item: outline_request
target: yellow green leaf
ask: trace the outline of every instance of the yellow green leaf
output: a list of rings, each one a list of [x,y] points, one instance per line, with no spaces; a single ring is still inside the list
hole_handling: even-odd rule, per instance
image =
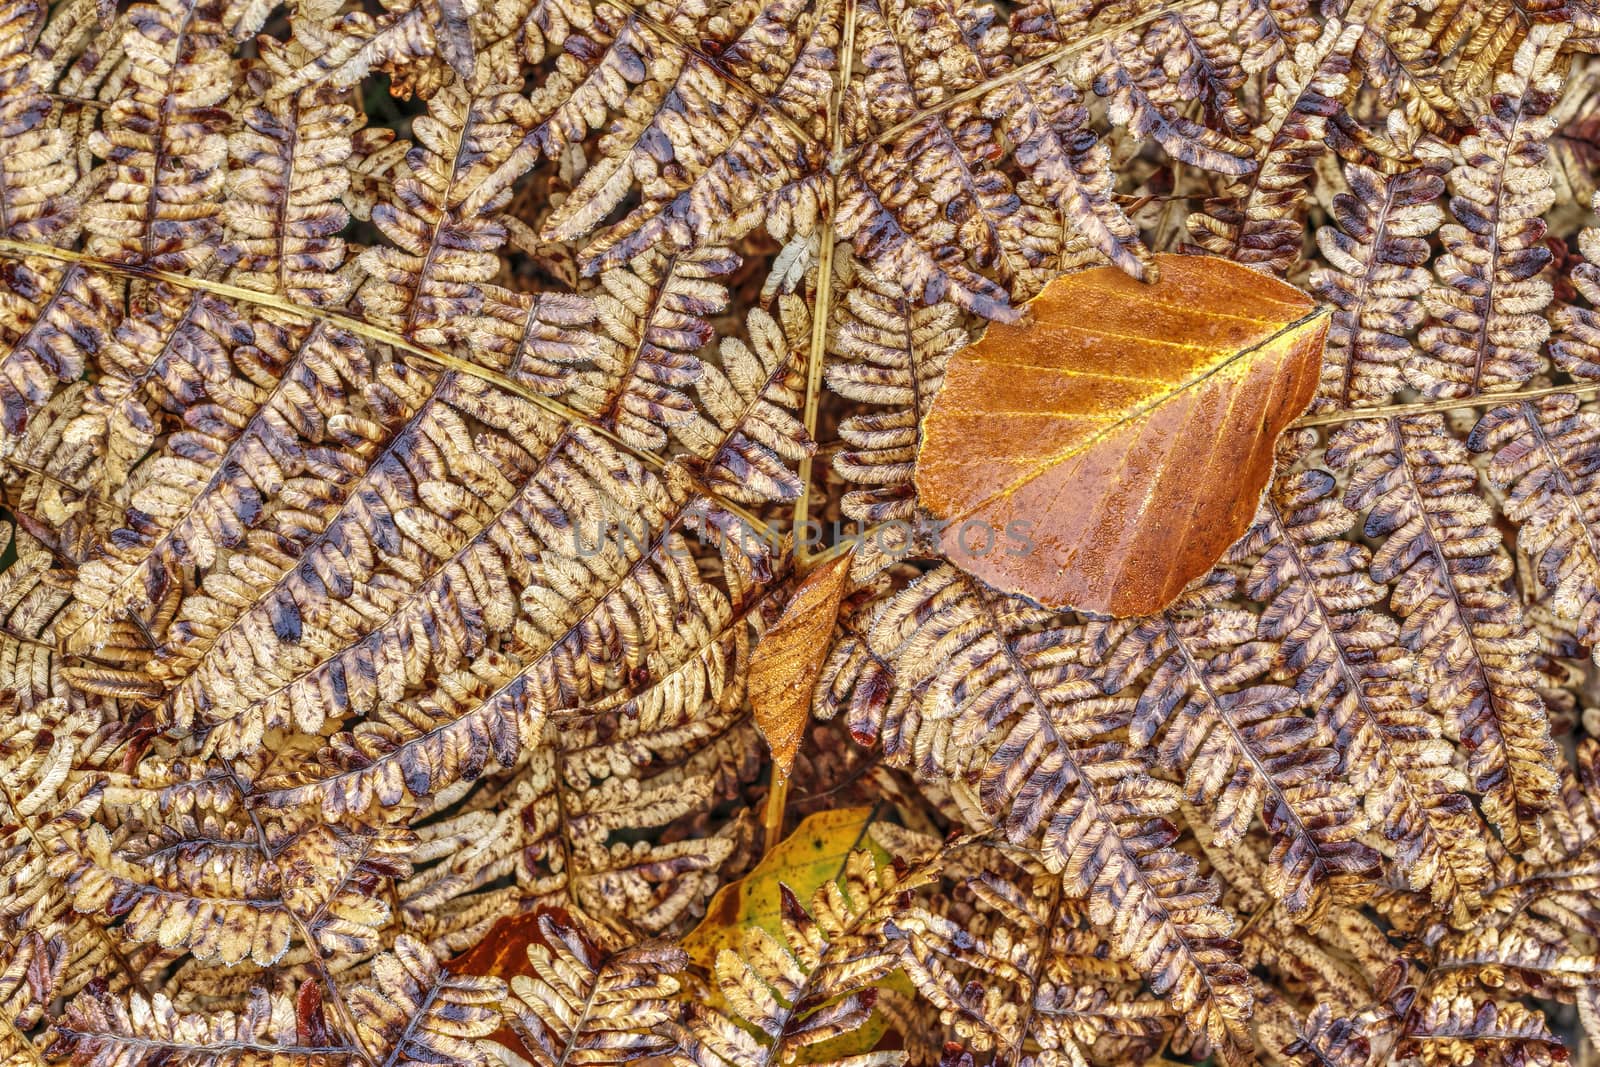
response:
[[[868,850],[876,864],[888,863],[890,856],[866,834],[875,817],[876,808],[862,806],[828,811],[809,816],[744,877],[721,888],[713,898],[703,921],[681,942],[691,961],[711,972],[718,953],[724,949],[740,952],[745,929],[756,926],[783,940],[779,884],[787,886],[801,902],[808,902],[824,883],[839,881],[852,850]],[[851,1033],[805,1050],[800,1062],[817,1062],[873,1049],[889,1027],[876,1012],[866,1024]],[[911,988],[898,971],[883,984],[909,994]],[[726,1006],[714,983],[708,991],[711,1006],[723,1010]]]

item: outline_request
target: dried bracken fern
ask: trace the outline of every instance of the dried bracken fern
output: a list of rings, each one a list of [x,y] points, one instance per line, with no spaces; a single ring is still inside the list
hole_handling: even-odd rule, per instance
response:
[[[0,705],[0,1051],[7,1063],[319,1065],[837,1062],[852,1067],[1133,1063],[1540,1064],[1600,1037],[1600,749],[1592,677],[1600,652],[1600,230],[1582,230],[1593,124],[1600,17],[1589,1],[1034,0],[1011,5],[965,0],[303,0],[0,0]],[[1314,408],[1287,437],[1247,535],[1174,601],[1131,620],[1054,611],[987,586],[944,556],[913,476],[950,357],[1061,274],[1096,265],[1153,281],[1160,252],[1222,255],[1305,288],[1333,310]],[[780,779],[748,705],[751,655],[823,552],[850,575],[810,702],[815,724]],[[713,899],[798,812],[860,804],[872,832],[697,963],[682,941]],[[497,977],[444,965],[516,915],[536,932]]]
[[[1460,146],[1460,158],[1449,174],[1451,212],[1457,222],[1443,227],[1439,236],[1446,250],[1435,265],[1438,283],[1423,296],[1432,321],[1417,334],[1421,352],[1406,365],[1407,381],[1425,395],[1459,397],[1523,384],[1539,369],[1539,350],[1550,330],[1539,313],[1550,300],[1550,284],[1538,276],[1551,254],[1540,242],[1546,231],[1540,215],[1554,203],[1552,182],[1542,166],[1551,125],[1547,115],[1561,82],[1558,51],[1566,28],[1540,27],[1518,53],[1515,70],[1499,76],[1490,109]]]
[[[567,1062],[620,1063],[668,1050],[673,1042],[663,1027],[678,1016],[673,1002],[680,986],[672,974],[685,968],[688,960],[682,950],[663,943],[644,943],[607,955],[586,942],[581,932],[547,911],[538,917],[541,942],[529,945],[527,953],[534,975],[513,977],[510,988],[515,1000],[513,1024],[537,1067],[550,1067]]]
[[[999,822],[1014,841],[1029,844],[1042,831],[1042,862],[1062,877],[1071,895],[1090,898],[1090,918],[1117,931],[1118,950],[1136,962],[1151,984],[1219,1045],[1232,1045],[1248,1010],[1249,996],[1229,938],[1233,924],[1214,904],[1216,891],[1189,857],[1171,848],[1177,832],[1164,817],[1177,808],[1178,790],[1149,776],[1137,754],[1114,736],[1131,718],[1130,702],[1104,697],[1083,663],[1097,636],[1082,628],[1063,629],[1047,612],[990,592],[949,566],[931,573],[889,602],[867,632],[839,644],[818,686],[826,715],[841,704],[858,739],[881,739],[892,761],[913,763],[922,775],[983,773],[981,795],[972,801],[974,819]]]

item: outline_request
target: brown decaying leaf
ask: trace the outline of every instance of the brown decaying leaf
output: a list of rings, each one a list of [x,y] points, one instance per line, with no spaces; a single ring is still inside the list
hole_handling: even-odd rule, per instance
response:
[[[515,975],[528,973],[526,954],[528,946],[537,942],[540,916],[549,913],[565,918],[559,909],[541,909],[508,915],[499,919],[478,943],[445,963],[443,968],[450,973],[462,975],[493,976],[508,979]]]
[[[1023,324],[993,324],[982,340],[953,357],[944,386],[926,420],[915,480],[924,506],[943,522],[941,545],[952,561],[991,584],[1046,604],[1126,617],[1160,610],[1246,530],[1271,475],[1274,443],[1314,395],[1326,323],[1325,312],[1295,288],[1220,258],[1160,255],[1160,282],[1145,286],[1112,268],[1097,268],[1057,279],[1029,304]]]
[[[774,756],[775,773],[787,777],[793,766],[809,717],[812,692],[827,651],[842,597],[849,582],[851,551],[821,564],[803,580],[783,612],[766,633],[752,658],[747,690],[754,717]]]
[[[0,0],[0,543],[0,837],[0,1063],[94,1067],[1046,1067],[1149,1063],[1341,1067],[1590,1065],[1600,1032],[1600,470],[1600,238],[1570,149],[1600,115],[1597,0],[383,0]],[[925,422],[955,354],[1062,274],[1108,264],[1146,278],[1187,240],[1332,304],[1317,413],[1277,447],[1273,490],[1221,564],[1164,610],[1126,621],[1050,610],[934,558],[902,563],[887,528],[923,516],[914,475]],[[804,577],[755,533],[789,517],[866,526],[812,700],[841,723],[806,737],[791,789],[801,827],[756,864],[760,833],[783,827],[790,790],[769,776],[747,695],[751,658]],[[1201,464],[1216,429],[1198,419],[1172,452]],[[486,937],[487,970],[441,962]],[[1029,443],[1039,425],[1005,423],[993,439]],[[1177,544],[1161,515],[1128,527]]]

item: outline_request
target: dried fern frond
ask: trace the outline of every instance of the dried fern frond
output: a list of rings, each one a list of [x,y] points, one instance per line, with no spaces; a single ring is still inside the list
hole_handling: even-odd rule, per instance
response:
[[[1577,396],[1558,394],[1537,400],[1494,408],[1483,416],[1468,441],[1471,449],[1492,452],[1489,476],[1496,486],[1508,491],[1503,511],[1519,528],[1519,548],[1535,562],[1544,599],[1559,617],[1572,622],[1576,636],[1592,649],[1600,640],[1600,548],[1594,539],[1600,501],[1593,471],[1598,425],[1595,413],[1582,407]]]
[[[1494,73],[1516,65],[1517,60],[1511,56],[1528,39],[1541,32],[1539,28],[1561,23],[1568,15],[1561,3],[1550,0],[1499,0],[1480,6],[1450,1],[1430,10],[1422,32],[1435,54],[1453,60],[1449,79],[1451,91],[1460,98],[1479,95]]]
[[[856,277],[843,285],[844,297],[835,305],[838,316],[830,349],[833,356],[825,371],[828,386],[845,399],[873,405],[877,410],[845,418],[838,431],[847,447],[834,458],[834,470],[853,486],[840,503],[844,515],[861,523],[912,520],[916,495],[911,473],[921,438],[921,419],[943,379],[943,369],[951,353],[968,339],[953,308],[942,304],[927,308],[917,306],[896,284],[852,265]]]
[[[1011,317],[1009,306],[1036,293],[1051,271],[1067,261],[1071,239],[1080,238],[1101,257],[1141,277],[1149,268],[1149,255],[1111,190],[1108,152],[1088,123],[1081,86],[1109,98],[1108,119],[1194,166],[1237,175],[1252,169],[1247,145],[1180,113],[1187,101],[1233,80],[1228,42],[1214,31],[1215,9],[1157,22],[1146,38],[1133,31],[1085,48],[1073,83],[1055,75],[1037,80],[1012,76],[1016,59],[1064,54],[1085,29],[1062,21],[1048,4],[1019,9],[1008,29],[986,14],[963,21],[938,6],[868,4],[856,8],[856,48],[867,58],[865,78],[846,87],[842,123],[850,165],[839,178],[837,234],[851,241],[859,258],[884,262],[882,273],[896,277],[908,295],[931,303],[943,297],[983,317]],[[1159,57],[1170,50],[1168,35],[1199,50],[1191,75],[1162,69]],[[1009,151],[1021,180],[1013,179],[1002,165]],[[979,96],[985,83],[1002,84]]]
[[[1600,377],[1600,323],[1593,308],[1600,303],[1600,269],[1595,265],[1600,256],[1600,232],[1591,227],[1580,232],[1577,240],[1584,259],[1572,266],[1569,277],[1577,294],[1582,295],[1590,306],[1586,308],[1576,303],[1560,303],[1549,316],[1557,334],[1549,346],[1550,360],[1557,368],[1578,380],[1587,381]]]
[[[1188,801],[1208,812],[1219,845],[1241,841],[1258,809],[1274,844],[1265,880],[1268,893],[1309,928],[1317,928],[1329,906],[1358,904],[1368,892],[1365,883],[1378,858],[1360,839],[1367,821],[1353,789],[1337,773],[1339,757],[1316,721],[1301,714],[1307,694],[1260,678],[1271,669],[1275,648],[1255,639],[1255,617],[1220,604],[1231,593],[1230,580],[1205,582],[1161,617],[1136,621],[1110,646],[1099,674],[1105,692],[1120,692],[1151,671],[1137,691],[1128,733],[1136,746],[1152,746],[1158,763],[1185,776]]]
[[[1592,975],[1600,960],[1594,948],[1600,920],[1592,899],[1597,885],[1596,844],[1600,837],[1600,778],[1596,772],[1600,749],[1592,737],[1578,743],[1571,769],[1564,765],[1561,801],[1553,813],[1563,830],[1549,836],[1543,853],[1530,860],[1502,863],[1484,907],[1470,927],[1451,932],[1439,942],[1432,961],[1436,967],[1423,993],[1430,999],[1426,1011],[1458,1024],[1464,1001],[1477,1002],[1475,1024],[1504,1023],[1506,1018],[1524,1018],[1532,1041],[1552,1045],[1552,1037],[1535,1016],[1523,1015],[1515,999],[1519,993],[1577,1003],[1579,1018],[1592,1039],[1597,1021],[1592,1010]],[[1471,1043],[1488,1039],[1491,1026],[1466,1030],[1451,1035]],[[1439,1037],[1437,1025],[1430,1020],[1421,1027],[1431,1040]],[[1494,990],[1493,1000],[1483,991]]]
[[[676,429],[676,435],[695,455],[682,461],[712,499],[758,506],[769,502],[788,503],[798,498],[804,489],[793,468],[815,451],[815,445],[800,418],[805,392],[806,349],[811,333],[811,320],[803,298],[790,294],[779,297],[776,316],[759,307],[750,311],[746,324],[747,339],[727,337],[719,345],[719,365],[708,364],[696,387],[705,415]]]
[[[1351,192],[1336,195],[1332,208],[1337,225],[1318,229],[1317,245],[1332,267],[1315,270],[1310,279],[1312,291],[1338,308],[1333,314],[1316,407],[1345,409],[1383,404],[1403,387],[1403,370],[1415,352],[1410,337],[1426,316],[1419,298],[1429,289],[1427,237],[1439,227],[1443,214],[1435,204],[1445,185],[1433,168],[1423,167],[1386,178],[1356,163],[1343,168]]]
[[[45,9],[37,4],[13,3],[5,8],[4,54],[0,61],[0,86],[4,91],[4,103],[0,105],[0,133],[7,156],[0,179],[0,197],[6,206],[4,236],[12,239],[56,242],[70,236],[73,221],[70,194],[78,175],[68,133],[42,87],[31,53],[44,19]]]
[[[726,536],[714,556],[732,588],[726,591],[710,581],[690,544],[693,500],[640,473],[634,499],[615,506],[610,523],[583,528],[576,512],[561,529],[538,508],[571,492],[571,485],[558,482],[548,498],[536,477],[503,519],[519,531],[545,530],[547,553],[521,593],[524,603],[545,605],[546,614],[506,617],[498,631],[508,639],[505,651],[484,650],[481,637],[468,630],[455,649],[417,651],[446,672],[433,690],[404,704],[373,703],[367,720],[347,735],[337,735],[319,762],[273,781],[274,803],[292,806],[314,801],[334,817],[429,795],[460,778],[475,778],[491,759],[507,768],[540,737],[542,722],[557,711],[601,704],[609,691],[640,679],[633,671],[695,669],[696,656],[730,625],[746,625],[749,613],[731,607],[753,582],[738,534]],[[524,579],[515,556],[492,557],[494,539],[486,535],[464,578],[515,589]],[[616,454],[602,448],[585,453],[593,439],[573,440],[573,463],[559,471],[600,470]],[[614,634],[619,647],[611,666],[587,664],[586,649]],[[602,496],[582,500],[584,523],[594,522]],[[637,529],[641,514],[660,524],[656,529]],[[574,543],[579,538],[606,537],[599,546]],[[484,625],[499,621],[486,612]]]
[[[4,530],[7,549],[15,553],[16,559],[0,576],[0,673],[0,686],[17,712],[26,713],[43,701],[60,699],[65,689],[61,679],[62,661],[54,650],[54,628],[70,596],[62,587],[70,578],[61,572],[46,547],[30,535],[12,528]],[[66,710],[65,705],[57,705],[56,714]],[[98,711],[98,705],[89,705],[89,710]]]
[[[655,68],[634,94],[615,104],[619,119],[603,140],[605,154],[546,225],[549,236],[571,240],[589,234],[638,182],[642,202],[590,240],[582,254],[588,271],[623,263],[649,248],[677,251],[736,241],[767,215],[769,232],[779,239],[812,232],[820,210],[815,172],[820,166],[826,130],[822,105],[834,77],[841,26],[835,1],[780,3],[763,8],[729,6],[701,30],[684,27],[686,40],[713,42],[717,62],[708,62],[703,52],[661,42]],[[641,26],[644,42],[654,34]],[[727,93],[729,81],[741,88]]]
[[[173,1063],[191,1067],[208,1067],[213,1064],[262,1065],[284,1063],[348,1065],[362,1062],[355,1050],[329,1039],[320,1001],[311,998],[312,1011],[301,1010],[305,1000],[258,991],[243,1012],[181,1013],[165,995],[129,994],[125,1000],[106,994],[83,994],[70,1004],[58,1029],[60,1051],[71,1055],[73,1061],[96,1067]]]
[[[0,151],[6,159],[0,166],[1,237],[61,245],[71,240],[76,225],[70,195],[78,178],[78,161],[60,115],[36,79],[31,47],[43,20],[44,8],[35,4],[15,3],[5,6],[0,34]],[[46,293],[57,288],[55,276],[71,272],[79,295],[89,283],[82,272],[51,263],[16,264],[0,281],[0,326],[9,334],[5,353],[0,358],[0,448],[23,429],[31,413],[58,388],[82,374],[86,345],[93,352],[94,334],[71,336],[61,331],[69,304],[61,303],[49,323],[35,321]],[[99,328],[98,309],[91,309],[78,320],[91,329]]]
[[[1095,91],[1108,98],[1111,121],[1126,125],[1133,135],[1153,140],[1177,161],[1222,174],[1236,176],[1255,170],[1249,146],[1224,132],[1187,119],[1179,112],[1180,102],[1206,92],[1211,93],[1210,109],[1224,111],[1223,129],[1242,127],[1242,115],[1227,115],[1234,108],[1216,101],[1241,81],[1226,33],[1214,24],[1217,8],[1199,4],[1193,13],[1159,19],[1141,39],[1129,34],[1109,40],[1084,60],[1095,71]],[[1172,66],[1180,67],[1180,77],[1171,80]]]
[[[498,1028],[505,986],[499,978],[454,975],[444,971],[424,945],[404,935],[396,940],[393,950],[374,960],[371,983],[358,986],[348,995],[362,1048],[373,1061],[403,1067],[435,1063],[487,1064],[497,1062],[481,1041]]]
[[[1144,1060],[1167,1036],[1176,1022],[1163,1002],[1138,990],[1138,971],[1089,928],[1084,904],[1066,895],[1061,882],[1031,856],[1020,851],[983,857],[988,870],[962,879],[957,856],[946,865],[946,874],[956,881],[956,894],[918,895],[915,903],[895,914],[894,927],[907,944],[903,967],[920,994],[932,1002],[966,1048],[1018,1061],[1027,1045],[1077,1061],[1114,1056]]]
[[[284,79],[305,56],[305,44],[261,38],[262,65],[249,73],[250,89],[264,97],[241,112],[241,128],[229,137],[228,194],[222,209],[223,239],[218,255],[230,268],[231,283],[282,296],[308,308],[342,306],[350,288],[341,274],[347,258],[347,243],[337,234],[348,225],[350,213],[343,201],[353,183],[349,165],[361,130],[361,115],[328,87],[311,87],[291,96],[266,97],[275,80]]]
[[[1396,621],[1377,610],[1387,591],[1370,577],[1371,553],[1363,546],[1345,540],[1356,515],[1337,498],[1335,478],[1322,469],[1282,475],[1265,500],[1255,525],[1241,542],[1242,555],[1254,558],[1245,586],[1247,595],[1263,604],[1256,634],[1275,645],[1270,677],[1293,685],[1307,707],[1314,709],[1340,758],[1341,770],[1393,851],[1394,862],[1410,888],[1427,894],[1459,924],[1477,909],[1490,872],[1483,848],[1483,828],[1464,793],[1466,786],[1417,675],[1416,662],[1401,643]]]
[[[857,738],[882,741],[887,758],[934,780],[983,770],[982,807],[973,818],[1000,822],[1013,839],[1025,843],[1042,830],[1044,862],[1063,877],[1069,898],[1089,900],[1089,917],[1199,1031],[1219,1047],[1232,1050],[1251,999],[1225,912],[1215,906],[1216,888],[1203,877],[1192,859],[1172,847],[1178,833],[1164,817],[1178,807],[1177,789],[1148,775],[1137,754],[1113,733],[1128,724],[1133,701],[1105,697],[1087,670],[1100,645],[1094,633],[1017,599],[999,597],[947,565],[882,603],[864,631],[837,645],[818,683],[818,714],[844,713]]]
[[[696,408],[688,389],[705,376],[697,353],[716,333],[708,318],[726,309],[729,298],[723,278],[738,267],[739,257],[724,249],[712,248],[671,256],[653,253],[640,256],[634,263],[607,271],[601,276],[601,294],[594,297],[602,343],[590,369],[571,377],[567,386],[576,406],[588,412],[638,448],[662,449],[671,430],[692,421]]]
[[[1400,622],[1400,642],[1422,665],[1432,707],[1456,728],[1468,750],[1467,772],[1472,788],[1482,794],[1484,813],[1514,851],[1538,842],[1537,818],[1555,799],[1555,747],[1531,662],[1536,643],[1517,603],[1499,585],[1511,568],[1497,535],[1489,527],[1490,509],[1474,491],[1479,481],[1463,443],[1452,435],[1438,415],[1354,422],[1333,435],[1327,456],[1333,468],[1350,472],[1345,504],[1366,515],[1364,533],[1381,541],[1368,570],[1374,580],[1391,587],[1390,605]]]
[[[230,378],[235,357],[249,358],[237,350],[254,342],[254,330],[249,319],[228,302],[201,290],[186,291],[163,282],[147,287],[134,312],[120,318],[94,366],[95,380],[84,400],[82,413],[69,432],[78,440],[92,440],[100,458],[96,467],[87,472],[86,488],[127,507],[149,472],[135,473],[163,431],[191,407],[201,405],[210,387],[220,387]],[[135,605],[132,600],[108,608],[85,587],[86,602],[72,628],[89,627],[79,640],[85,645],[104,642],[108,615],[116,618]],[[137,612],[144,621],[168,589],[152,582],[145,597],[137,602]],[[116,578],[97,574],[96,580],[110,584]]]
[[[1006,30],[990,13],[968,32],[937,7],[871,3],[860,6],[855,25],[866,69],[862,80],[847,87],[842,125],[854,134],[859,154],[838,181],[837,234],[852,242],[858,256],[883,261],[908,292],[931,303],[947,293],[956,304],[988,317],[1007,314],[1012,284],[1032,265],[1013,179],[979,162],[1000,153],[994,124],[977,102],[958,104],[952,112],[935,111],[921,118],[927,105],[984,82],[986,65],[1006,62]],[[925,32],[903,36],[902,28],[920,23]],[[986,276],[985,269],[1001,276],[998,282]]]
[[[686,953],[666,943],[642,943],[614,953],[601,953],[576,927],[562,921],[556,913],[545,912],[536,920],[541,942],[530,943],[526,951],[533,975],[516,975],[511,981],[513,1026],[536,1067],[550,1067],[569,1062],[618,1065],[673,1049],[675,1043],[666,1025],[676,1021],[679,1011],[675,998],[680,986],[673,974],[687,967]]]
[[[1283,56],[1293,51],[1298,44],[1313,40],[1318,36],[1320,28],[1316,18],[1311,14],[1309,0],[1225,0],[1220,13],[1225,24],[1238,27],[1236,35],[1240,43],[1240,67],[1250,74],[1272,70]]]
[[[427,671],[448,672],[480,656],[490,635],[513,635],[522,613],[506,596],[516,590],[530,604],[545,590],[583,599],[564,610],[577,620],[647,553],[615,546],[588,557],[583,543],[613,525],[662,522],[681,514],[687,502],[596,434],[561,426],[540,409],[469,377],[448,375],[420,405],[421,410],[373,461],[362,481],[328,502],[343,501],[301,554],[320,563],[291,569],[268,557],[259,570],[274,578],[252,590],[244,613],[229,603],[209,628],[220,635],[184,678],[174,712],[180,726],[215,718],[209,706],[223,707],[225,730],[213,736],[225,752],[251,751],[265,731],[292,722],[314,731],[328,714],[346,718],[415,694]],[[552,556],[537,570],[506,538],[536,538]],[[541,654],[553,651],[559,633],[521,637]],[[311,614],[299,608],[321,603],[340,608]],[[474,439],[468,419],[483,427]]]
[[[221,202],[225,186],[228,114],[221,106],[233,90],[237,69],[226,50],[218,5],[166,0],[130,8],[122,25],[121,47],[132,70],[125,83],[130,91],[103,96],[108,105],[98,130],[90,135],[87,147],[106,164],[92,176],[92,190],[79,211],[87,251],[94,256],[179,272],[204,266],[215,255],[221,236]],[[120,78],[104,88],[123,88]]]
[[[306,6],[300,26],[311,45],[306,56],[269,91],[272,96],[290,96],[311,87],[349,88],[375,69],[386,69],[396,80],[395,91],[402,95],[430,98],[453,76],[470,81],[476,70],[474,39],[467,17],[481,8],[470,0],[422,0],[416,3],[395,3],[377,15],[364,11],[341,12],[342,5],[325,2]],[[249,33],[250,19],[233,22],[238,32]],[[245,0],[246,8],[259,7]]]
[[[0,972],[0,1005],[8,1024],[0,1037],[0,1049],[10,1061],[19,1063],[42,1059],[42,1053],[27,1035],[38,1026],[55,995],[66,950],[63,939],[57,937],[47,940],[35,931],[30,931],[13,944],[7,944],[3,955],[4,967]]]
[[[22,433],[31,417],[63,386],[79,378],[101,349],[109,345],[121,317],[120,305],[106,279],[81,267],[42,260],[22,260],[0,275],[0,326],[13,338],[0,362],[0,447],[9,453],[17,447],[14,435]]]
[[[748,640],[735,630],[709,658],[704,681],[685,676],[681,697],[671,676],[662,680],[662,693],[641,695],[636,716],[621,708],[592,716],[562,716],[560,724],[548,724],[536,747],[507,783],[480,789],[461,813],[422,827],[417,873],[397,884],[403,919],[431,941],[465,949],[504,910],[545,906],[564,909],[590,929],[618,931],[621,936],[678,932],[718,887],[717,871],[743,856],[749,827],[737,819],[722,821],[715,815],[758,772],[753,728],[739,708],[741,687],[718,688],[723,653],[732,679],[742,679]],[[458,788],[444,791],[432,804],[451,805]],[[268,804],[283,798],[269,793]]]
[[[118,933],[132,943],[156,942],[164,949],[185,951],[199,961],[215,959],[231,965],[247,958],[262,968],[278,962],[296,939],[320,956],[371,955],[391,915],[387,899],[375,892],[408,870],[407,858],[415,841],[407,829],[393,829],[351,833],[315,824],[296,830],[252,820],[240,803],[190,814],[174,812],[150,826],[131,819],[118,829],[116,842],[99,826],[86,835],[81,847],[90,864],[72,878],[73,908],[87,914],[102,912],[122,920]]]
[[[1434,266],[1439,281],[1422,298],[1432,320],[1418,335],[1419,352],[1405,365],[1407,382],[1427,396],[1456,398],[1520,386],[1536,373],[1549,328],[1540,313],[1550,300],[1551,287],[1539,274],[1550,259],[1541,215],[1554,201],[1552,181],[1543,164],[1549,151],[1544,142],[1553,128],[1548,112],[1561,88],[1564,72],[1559,50],[1568,32],[1564,26],[1541,26],[1532,31],[1518,50],[1514,69],[1498,76],[1490,110],[1477,121],[1475,132],[1462,140],[1458,162],[1449,173],[1451,213],[1457,221],[1442,227],[1439,236],[1447,251]]]
[[[1191,214],[1186,223],[1199,248],[1281,275],[1298,259],[1304,240],[1302,214],[1307,189],[1318,159],[1323,153],[1327,119],[1338,111],[1339,101],[1346,92],[1353,50],[1361,37],[1361,27],[1329,21],[1315,41],[1301,41],[1275,65],[1263,123],[1251,132],[1259,160],[1248,177],[1229,186],[1222,196],[1207,202],[1204,211]]]
[[[89,991],[72,1001],[58,1030],[58,1043],[78,1062],[104,1067],[114,1064],[325,1064],[383,1063],[405,1065],[444,1061],[485,1067],[496,1061],[481,1041],[499,1024],[498,1003],[505,985],[497,979],[455,977],[442,972],[424,946],[404,936],[373,964],[373,984],[355,987],[349,1001],[357,1011],[359,1043],[337,1038],[317,986],[307,983],[295,997],[256,990],[241,1012],[180,1013],[165,995],[129,994],[125,999]]]
[[[504,85],[471,89],[457,82],[430,99],[428,113],[413,122],[414,144],[393,178],[393,198],[372,208],[372,222],[393,244],[376,246],[361,254],[360,264],[367,276],[353,300],[363,317],[427,344],[470,342],[500,265],[495,252],[506,240],[506,229],[494,217],[510,197],[508,188],[489,185],[500,164],[511,156],[533,117],[527,100]]]
[[[1551,1032],[1543,1015],[1514,1002],[1499,1001],[1484,995],[1466,981],[1454,980],[1434,989],[1414,1008],[1416,1017],[1400,1043],[1400,1052],[1418,1055],[1425,1064],[1453,1065],[1497,1061],[1499,1049],[1514,1049],[1518,1063],[1553,1064],[1563,1060],[1565,1052],[1559,1039]]]
[[[186,598],[150,669],[155,678],[169,678],[214,638],[215,625],[202,608],[238,598],[243,582],[232,552],[272,541],[292,543],[323,498],[343,490],[381,441],[386,414],[369,406],[368,381],[381,372],[358,337],[332,326],[260,322],[256,329],[216,311],[217,317],[248,343],[230,345],[197,324],[215,309],[201,305],[173,338],[166,373],[187,378],[208,372],[214,381],[200,397],[179,395],[162,404],[163,411],[181,412],[182,428],[167,435],[154,455],[145,459],[129,503],[136,523],[112,533],[114,551],[80,569],[74,611],[65,626],[81,649],[100,643],[109,623],[130,613],[148,624],[184,567],[204,567],[209,579],[200,583],[208,596]],[[121,419],[113,418],[107,430],[115,433]]]
[[[0,939],[23,954],[30,938],[47,934],[61,942],[50,949],[49,981],[55,995],[71,996],[92,982],[118,989],[126,988],[137,973],[124,954],[122,937],[105,930],[75,907],[76,886],[88,863],[81,844],[100,807],[104,785],[95,772],[96,757],[108,734],[104,709],[58,695],[23,706],[11,692],[5,700],[4,761],[0,771],[4,775],[5,831],[0,836]],[[32,950],[42,962],[47,947],[36,943]]]

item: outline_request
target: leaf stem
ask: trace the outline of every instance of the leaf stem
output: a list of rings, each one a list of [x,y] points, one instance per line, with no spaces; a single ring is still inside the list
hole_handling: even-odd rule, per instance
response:
[[[813,308],[807,364],[803,422],[807,435],[814,441],[816,436],[831,307],[834,266],[835,225],[839,199],[839,168],[830,165],[828,169],[829,194],[819,235],[817,291]],[[835,83],[828,102],[827,127],[831,137],[831,160],[841,155],[844,138],[841,119],[843,100],[854,62],[856,0],[843,0],[843,39]],[[805,569],[810,565],[811,556],[803,530],[808,517],[814,465],[813,457],[807,454],[801,460],[797,471],[802,490],[794,505],[792,526],[795,538],[795,559],[797,568]],[[769,850],[772,845],[769,814]]]
[[[762,856],[770,854],[781,840],[789,786],[788,776],[782,773],[774,760],[772,782],[769,791],[763,817],[764,834]]]

